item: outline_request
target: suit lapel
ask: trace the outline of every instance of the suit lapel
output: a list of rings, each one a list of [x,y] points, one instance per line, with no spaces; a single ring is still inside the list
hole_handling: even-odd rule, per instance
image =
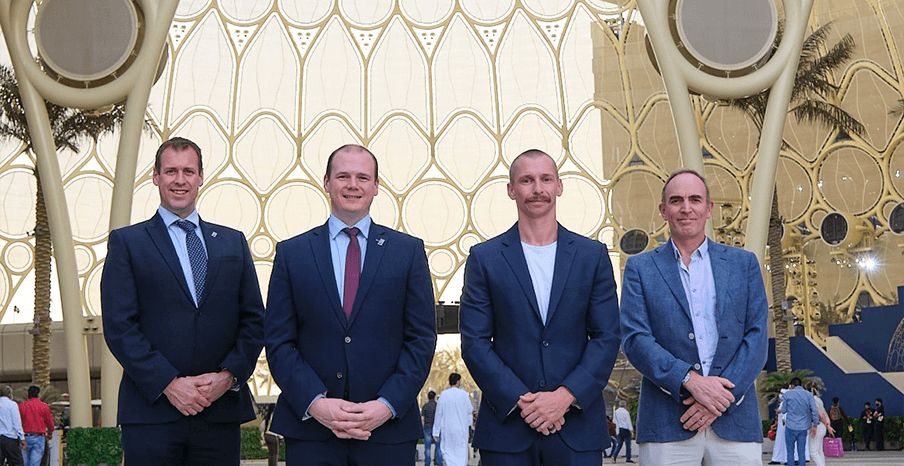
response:
[[[542,324],[542,319],[540,314],[535,291],[534,290],[522,248],[516,222],[516,224],[505,233],[502,239],[503,247],[501,253],[512,270],[535,314]]]
[[[715,310],[717,322],[723,321],[723,313],[729,309],[730,300],[727,291],[727,281],[730,277],[737,276],[737,272],[733,273],[724,255],[727,250],[725,246],[709,240],[709,252],[715,291],[716,306]]]
[[[189,300],[193,302],[193,300],[179,260],[168,232],[167,227],[159,214],[155,214],[152,218],[146,225],[147,231],[152,241],[160,253],[171,272],[174,276]]]
[[[324,225],[316,229],[310,245],[316,267],[320,274],[321,279],[335,314],[337,318],[344,327],[348,324],[347,320],[339,298],[339,293],[332,263],[329,233],[329,229],[326,223]]]
[[[653,259],[665,282],[687,316],[691,318],[689,307],[682,283],[671,240],[654,250]]]
[[[568,281],[570,270],[574,260],[575,253],[574,238],[572,233],[560,225],[559,224],[558,228],[555,264],[546,321],[547,325],[551,320],[553,314],[562,295],[565,285]]]
[[[359,284],[351,314],[349,320],[349,326],[353,323],[373,282],[383,254],[386,248],[386,228],[373,222],[372,221],[367,240],[367,246],[364,259],[364,266],[360,277]]]
[[[202,305],[205,299],[209,296],[212,286],[207,286],[216,282],[217,274],[219,270],[223,254],[218,233],[214,227],[199,218],[199,222],[207,254],[207,271],[202,294],[198,299],[198,308]]]

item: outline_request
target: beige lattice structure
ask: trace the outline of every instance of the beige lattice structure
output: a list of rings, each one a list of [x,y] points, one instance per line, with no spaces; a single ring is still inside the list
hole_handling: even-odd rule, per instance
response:
[[[614,246],[625,231],[639,227],[662,241],[668,232],[656,209],[664,178],[681,165],[674,125],[662,81],[644,49],[644,26],[633,0],[419,1],[415,0],[307,1],[182,0],[172,25],[166,66],[152,93],[147,115],[153,129],[142,136],[131,221],[150,218],[159,201],[151,179],[153,152],[161,140],[177,134],[196,140],[204,150],[206,170],[198,208],[205,219],[238,228],[247,235],[265,296],[276,243],[326,221],[328,202],[321,187],[326,155],[340,144],[359,141],[372,149],[380,160],[381,190],[374,203],[374,220],[424,239],[438,300],[457,301],[468,247],[505,230],[515,221],[515,208],[504,192],[509,161],[525,148],[543,148],[557,160],[565,183],[559,218],[566,227]],[[904,0],[815,0],[810,28],[834,21],[833,41],[850,32],[858,43],[857,57],[837,79],[841,104],[868,127],[864,139],[836,140],[836,135],[788,120],[784,135],[790,145],[777,164],[778,195],[787,230],[805,227],[799,246],[817,274],[814,299],[850,312],[863,292],[879,305],[893,301],[904,270],[904,239],[888,232],[887,215],[904,193],[903,117],[887,113],[904,97]],[[79,153],[60,155],[85,314],[99,315],[99,281],[105,255],[118,138],[107,138]],[[740,112],[696,96],[692,101],[705,150],[704,166],[716,204],[713,225],[727,241],[743,245],[757,142],[756,129]],[[30,322],[30,278],[33,267],[33,159],[19,147],[0,146],[0,261],[0,323]],[[875,273],[837,266],[818,234],[821,217],[838,209],[857,219],[877,218],[873,249],[882,265]],[[264,380],[254,381],[261,395],[273,388]],[[803,310],[814,326],[818,321],[812,308]]]

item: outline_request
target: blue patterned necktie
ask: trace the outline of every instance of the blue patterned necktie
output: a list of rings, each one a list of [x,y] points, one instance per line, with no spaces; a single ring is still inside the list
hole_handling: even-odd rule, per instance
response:
[[[196,226],[192,222],[182,219],[175,221],[177,226],[184,230],[186,234],[186,246],[191,266],[197,301],[200,302],[204,287],[206,277],[207,261],[207,254],[199,237],[194,233]]]

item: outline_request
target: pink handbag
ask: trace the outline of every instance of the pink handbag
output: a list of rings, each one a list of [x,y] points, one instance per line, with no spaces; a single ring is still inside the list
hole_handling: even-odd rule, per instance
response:
[[[826,457],[833,457],[840,458],[844,456],[843,445],[841,438],[833,437],[827,437],[823,439],[824,453]]]

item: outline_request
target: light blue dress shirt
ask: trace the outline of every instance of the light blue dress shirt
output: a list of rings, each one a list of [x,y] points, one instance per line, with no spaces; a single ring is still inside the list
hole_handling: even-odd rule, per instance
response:
[[[682,260],[680,252],[672,241],[672,244],[678,266],[682,284],[690,310],[694,332],[694,340],[696,344],[701,365],[702,375],[707,376],[710,370],[719,339],[718,329],[715,315],[716,301],[715,286],[710,259],[708,252],[708,240],[704,240],[697,250],[692,253],[690,262],[687,267]]]
[[[181,218],[173,213],[167,210],[162,205],[158,207],[158,213],[163,220],[173,244],[192,297],[197,307],[199,302],[199,298],[196,294],[193,274],[186,244],[186,232],[174,223]],[[194,233],[200,239],[206,255],[207,253],[206,244],[200,226],[200,219],[196,209],[185,219],[191,222],[196,226]]]
[[[0,436],[21,441],[25,439],[21,422],[20,413],[18,409],[18,405],[12,400],[6,397],[0,396]]]

